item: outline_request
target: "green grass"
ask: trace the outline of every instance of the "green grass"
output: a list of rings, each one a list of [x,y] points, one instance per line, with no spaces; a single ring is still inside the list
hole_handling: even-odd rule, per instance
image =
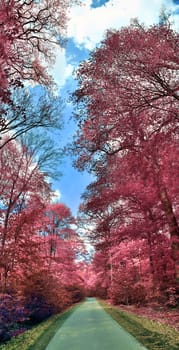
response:
[[[79,304],[74,307],[71,308],[60,314],[51,317],[47,320],[43,322],[39,325],[34,327],[26,332],[14,338],[13,338],[8,342],[6,344],[0,345],[0,350],[44,350],[47,345],[52,337],[53,337],[58,329],[62,326],[64,322],[76,309],[79,305]]]
[[[154,321],[144,317],[138,316],[128,312],[121,311],[118,307],[112,306],[103,301],[99,301],[101,305],[105,310],[106,312],[110,314],[112,318],[116,321],[131,334],[142,344],[149,350],[179,350],[179,333],[173,328],[163,324],[159,322]]]

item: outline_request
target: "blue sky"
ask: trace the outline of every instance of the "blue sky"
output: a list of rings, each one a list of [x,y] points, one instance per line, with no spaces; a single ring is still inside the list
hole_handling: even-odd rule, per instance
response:
[[[69,19],[67,32],[68,40],[66,48],[56,50],[56,63],[51,71],[58,86],[59,94],[66,100],[66,106],[63,113],[64,124],[64,128],[61,133],[59,144],[63,146],[68,142],[70,142],[75,131],[75,123],[71,118],[73,111],[73,107],[69,100],[69,95],[74,91],[76,84],[73,77],[73,71],[76,69],[80,62],[88,58],[90,51],[94,49],[100,42],[104,38],[104,34],[106,30],[111,28],[118,29],[122,26],[129,25],[131,19],[136,17],[143,23],[150,25],[158,22],[159,14],[163,6],[172,11],[175,24],[175,29],[179,30],[179,0],[124,0],[82,0],[82,6],[73,6],[69,14]],[[80,173],[72,167],[72,161],[69,157],[65,157],[60,165],[60,169],[63,175],[58,181],[53,181],[53,188],[57,193],[60,200],[70,207],[74,216],[76,216],[80,202],[80,197],[88,184],[92,181],[92,177],[85,172]]]
[[[111,0],[93,0],[91,4],[91,8],[95,8],[100,7],[104,5]]]

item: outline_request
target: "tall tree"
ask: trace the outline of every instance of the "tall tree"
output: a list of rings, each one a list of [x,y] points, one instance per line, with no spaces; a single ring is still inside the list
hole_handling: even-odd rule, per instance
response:
[[[143,190],[143,194],[147,194],[147,187],[152,190],[144,199],[144,206],[150,202],[150,198],[153,194],[154,202],[157,206],[161,216],[161,208],[163,212],[163,227],[167,228],[172,241],[176,241],[172,245],[174,259],[178,269],[178,247],[179,229],[177,221],[178,214],[176,205],[178,196],[176,181],[173,190],[173,195],[170,191],[169,180],[170,176],[176,179],[177,164],[173,162],[171,170],[167,158],[167,148],[171,149],[173,143],[176,153],[178,148],[178,139],[177,135],[178,125],[178,70],[179,66],[178,53],[178,34],[166,25],[147,28],[135,24],[117,31],[108,31],[106,37],[99,47],[91,54],[91,58],[87,61],[82,63],[77,72],[77,78],[79,82],[79,87],[74,95],[75,100],[79,105],[79,114],[77,110],[77,119],[79,123],[79,128],[72,147],[77,156],[76,166],[80,169],[87,168],[96,175],[98,179],[105,178],[106,171],[111,177],[107,176],[106,186],[103,181],[103,194],[108,202],[107,194],[112,186],[115,200],[114,208],[119,205],[119,199],[125,200],[127,207],[131,206],[132,190]],[[128,185],[129,190],[124,196],[119,195]],[[116,190],[112,184],[115,175]],[[136,196],[139,200],[139,191]]]
[[[17,248],[20,239],[21,242],[24,238],[25,228],[31,217],[31,224],[35,219],[34,214],[38,205],[39,209],[39,213],[42,209],[44,204],[50,197],[50,186],[45,180],[44,174],[40,170],[38,163],[35,163],[31,153],[27,149],[25,146],[12,140],[5,146],[1,152],[0,158],[1,178],[0,177],[1,185],[1,226],[0,233],[1,265],[4,277],[2,279],[5,289],[9,270],[13,268],[15,257],[12,255],[17,253]],[[29,233],[34,231],[29,227]]]

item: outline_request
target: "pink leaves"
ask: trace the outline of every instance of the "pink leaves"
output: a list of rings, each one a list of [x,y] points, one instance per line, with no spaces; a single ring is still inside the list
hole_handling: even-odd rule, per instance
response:
[[[70,303],[71,293],[66,288],[74,284],[78,285],[79,280],[76,268],[75,259],[77,254],[78,238],[74,225],[75,221],[71,214],[70,209],[65,205],[61,203],[50,204],[51,192],[50,185],[46,182],[45,177],[36,160],[34,161],[33,154],[27,147],[23,147],[18,141],[11,141],[5,145],[1,151],[0,163],[1,169],[1,223],[0,227],[1,269],[1,290],[5,292],[9,288],[13,288],[13,290],[21,295],[35,293],[36,283],[35,276],[40,273],[43,277],[43,281],[44,285],[51,282],[57,290],[54,298],[49,290],[44,292],[47,304],[53,301],[53,304],[57,298],[57,292],[60,294],[60,290],[63,289],[63,296],[59,299],[59,303],[64,306],[66,302]],[[30,277],[32,279],[31,283],[27,281]]]

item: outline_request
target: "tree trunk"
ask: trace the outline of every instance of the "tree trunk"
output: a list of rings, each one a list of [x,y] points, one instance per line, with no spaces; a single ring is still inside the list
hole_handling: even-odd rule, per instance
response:
[[[163,207],[164,213],[165,211],[167,221],[169,228],[170,235],[172,240],[172,246],[171,244],[172,250],[172,257],[174,261],[175,265],[175,274],[177,283],[179,284],[179,228],[175,215],[173,211],[172,205],[167,192],[166,188],[163,185],[161,189],[160,187],[160,199]]]

